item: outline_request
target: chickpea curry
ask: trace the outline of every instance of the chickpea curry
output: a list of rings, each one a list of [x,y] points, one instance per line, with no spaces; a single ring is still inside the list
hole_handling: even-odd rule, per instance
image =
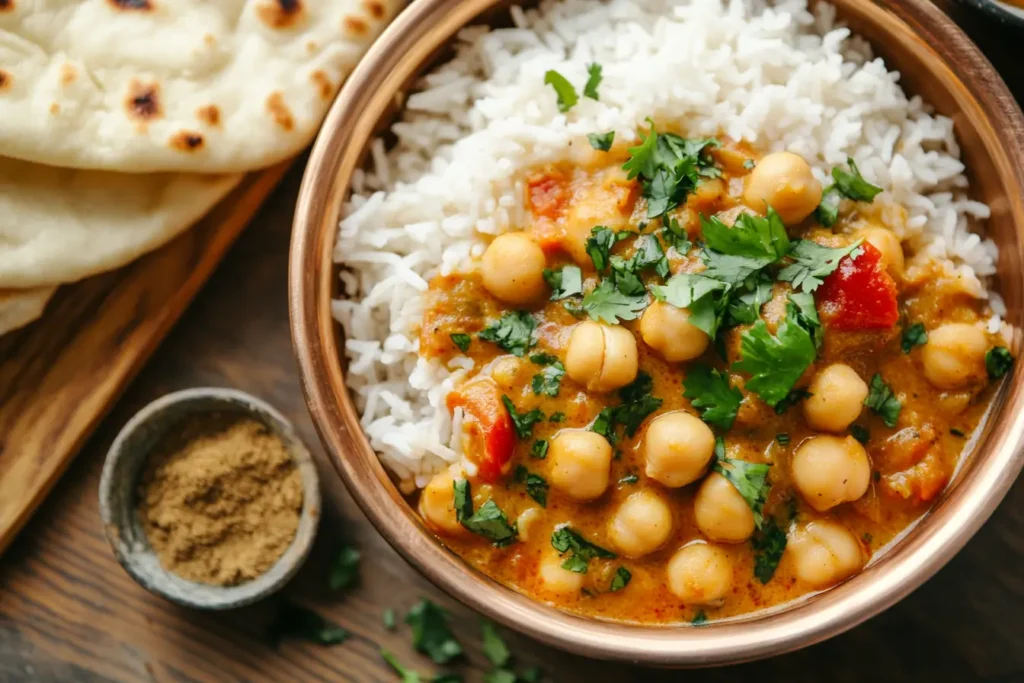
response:
[[[431,284],[420,337],[420,354],[445,361],[464,356],[474,362],[470,377],[446,399],[462,439],[463,463],[437,474],[419,494],[418,510],[443,542],[481,572],[538,600],[581,614],[633,623],[696,623],[759,610],[838,583],[858,572],[875,552],[923,514],[951,478],[965,444],[982,419],[997,382],[1014,362],[1000,336],[986,329],[991,313],[948,265],[905,249],[893,228],[907,212],[874,199],[882,190],[865,181],[852,159],[823,187],[803,157],[785,151],[762,156],[742,141],[686,138],[651,128],[637,147],[612,144],[611,136],[589,136],[593,151],[583,163],[558,163],[535,169],[523,179],[528,223],[491,241],[474,271],[437,277]]]

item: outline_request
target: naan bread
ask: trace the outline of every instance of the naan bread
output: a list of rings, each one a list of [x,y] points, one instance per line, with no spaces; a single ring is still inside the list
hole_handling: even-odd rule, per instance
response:
[[[0,335],[21,327],[40,317],[47,303],[55,291],[56,287],[44,287],[28,290],[0,290]]]
[[[0,288],[24,289],[75,281],[94,274],[119,267],[167,242],[198,220],[240,181],[242,175],[166,174],[127,174],[58,168],[0,157]]]
[[[56,166],[130,172],[182,171],[210,173],[240,172],[267,166],[300,152],[315,134],[343,79],[402,4],[401,0],[0,0],[0,155]]]

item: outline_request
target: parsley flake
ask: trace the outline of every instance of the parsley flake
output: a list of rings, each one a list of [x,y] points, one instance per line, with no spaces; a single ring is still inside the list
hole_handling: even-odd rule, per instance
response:
[[[544,419],[544,414],[538,409],[534,409],[526,413],[519,413],[511,399],[507,396],[503,395],[502,400],[512,420],[517,436],[521,439],[528,439],[531,435],[534,424]]]
[[[602,547],[588,541],[568,525],[563,525],[556,528],[551,537],[551,545],[562,556],[569,554],[561,566],[562,568],[576,573],[586,574],[590,560],[597,558],[602,559],[613,559],[618,558],[616,554]]]
[[[1009,372],[1013,365],[1014,360],[1009,350],[1005,347],[994,347],[987,352],[985,356],[985,365],[988,376],[992,379],[1000,379]]]
[[[544,508],[546,508],[547,498],[549,487],[548,483],[542,476],[529,472],[527,468],[522,465],[518,465],[515,471],[515,479],[518,483],[525,484],[527,494],[534,500]]]
[[[559,361],[555,359],[554,363],[543,368],[541,372],[533,376],[531,386],[535,395],[545,395],[551,397],[557,397],[560,389],[560,383],[565,373],[564,365]]]
[[[599,100],[598,91],[597,89],[603,78],[602,73],[602,68],[601,64],[595,62],[587,65],[588,75],[588,79],[585,84],[583,92],[584,96],[594,100]]]
[[[905,329],[902,335],[901,348],[903,353],[909,353],[914,346],[926,344],[928,337],[927,332],[923,323],[918,322]]]
[[[741,392],[730,384],[726,374],[703,364],[696,364],[689,369],[683,381],[684,391],[683,395],[690,400],[692,405],[700,411],[701,419],[710,425],[727,432],[732,426],[743,398]]]
[[[620,566],[613,577],[610,586],[610,592],[617,592],[625,588],[629,583],[632,577],[631,573],[625,566]]]
[[[545,459],[549,448],[549,443],[547,440],[539,439],[532,444],[530,454],[533,459]]]
[[[869,388],[869,394],[863,403],[882,418],[888,427],[895,427],[903,404],[894,394],[892,390],[884,381],[880,374],[876,373],[872,378]]]
[[[504,547],[516,541],[518,537],[518,531],[515,525],[510,525],[505,514],[490,498],[474,513],[471,487],[468,481],[464,479],[456,479],[453,485],[455,506],[457,521],[468,530],[484,537],[491,541],[497,547]]]
[[[615,131],[613,130],[602,134],[600,133],[591,133],[587,134],[587,138],[593,149],[600,151],[609,151],[613,144],[615,135]]]
[[[545,73],[544,84],[552,86],[556,94],[558,110],[562,113],[568,112],[578,101],[578,95],[571,82],[558,72],[554,70],[549,70]]]
[[[467,352],[471,344],[472,339],[469,334],[459,333],[454,333],[449,336],[450,338],[455,345],[463,352]]]
[[[532,336],[537,322],[529,313],[520,311],[503,314],[500,319],[479,333],[478,337],[482,340],[492,342],[504,350],[522,358],[530,346],[536,343]]]

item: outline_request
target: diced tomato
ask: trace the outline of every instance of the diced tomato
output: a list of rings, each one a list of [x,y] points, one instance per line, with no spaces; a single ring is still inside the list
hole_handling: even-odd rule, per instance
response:
[[[566,179],[559,174],[551,173],[538,173],[527,179],[527,191],[528,207],[536,218],[546,218],[550,220],[556,220],[563,212],[568,200],[568,189]]]
[[[502,402],[501,390],[491,378],[484,378],[469,382],[448,395],[447,404],[450,412],[461,406],[465,416],[463,427],[474,445],[470,450],[469,456],[478,466],[479,477],[485,482],[492,483],[499,481],[513,455],[517,439],[511,418]]]
[[[821,318],[826,325],[847,331],[891,329],[899,319],[896,284],[881,262],[881,253],[873,246],[866,242],[861,245],[863,251],[855,260],[847,256],[841,260],[837,269],[827,277],[815,292],[816,300]]]

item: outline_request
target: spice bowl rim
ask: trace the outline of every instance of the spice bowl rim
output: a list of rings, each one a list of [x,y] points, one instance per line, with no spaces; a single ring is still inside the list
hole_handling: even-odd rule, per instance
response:
[[[364,163],[369,142],[381,129],[407,86],[462,28],[497,8],[503,0],[416,0],[391,24],[352,73],[330,111],[307,164],[294,219],[289,268],[289,305],[294,349],[309,411],[334,469],[376,529],[409,562],[440,588],[486,617],[557,648],[592,657],[666,667],[698,667],[748,661],[800,649],[848,630],[902,600],[948,562],[991,515],[1024,465],[1024,374],[1017,369],[1000,387],[990,419],[951,484],[919,522],[859,574],[841,584],[768,611],[712,622],[698,628],[632,624],[578,616],[541,603],[480,573],[447,548],[426,527],[374,454],[345,381],[343,331],[331,315],[332,301],[340,290],[339,266],[333,260],[342,204],[347,198],[353,174]],[[1017,329],[1012,347],[1020,350],[1024,304],[1024,117],[999,75],[965,34],[929,0],[832,0],[843,20],[877,47],[911,90],[953,118],[974,189],[986,199],[996,199],[988,229],[1000,246],[999,288],[1009,306],[1009,320]]]
[[[251,604],[274,593],[293,577],[310,553],[317,532],[322,506],[318,475],[313,457],[290,421],[266,401],[240,390],[218,387],[199,387],[176,391],[157,398],[135,413],[124,425],[110,446],[104,464],[99,487],[100,510],[106,536],[117,560],[134,581],[149,591],[179,605],[203,610],[226,610]],[[153,448],[165,432],[190,415],[219,411],[252,417],[268,427],[284,444],[299,470],[303,488],[303,502],[295,535],[288,547],[269,569],[252,580],[232,586],[203,585],[183,578],[162,567],[139,522],[137,507],[137,486]]]

